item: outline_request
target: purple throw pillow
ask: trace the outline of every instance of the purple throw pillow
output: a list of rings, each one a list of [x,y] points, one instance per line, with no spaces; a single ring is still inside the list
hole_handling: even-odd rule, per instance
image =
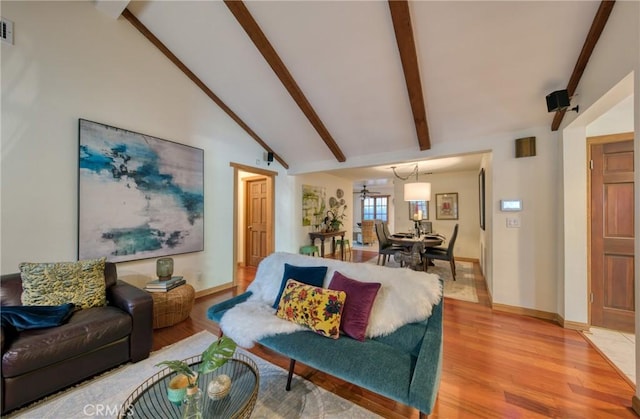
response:
[[[336,271],[333,276],[328,288],[330,289],[344,291],[346,294],[346,299],[343,310],[340,328],[345,334],[357,340],[361,341],[365,341],[365,334],[374,302],[381,285],[380,283],[366,282],[358,281],[347,277]]]

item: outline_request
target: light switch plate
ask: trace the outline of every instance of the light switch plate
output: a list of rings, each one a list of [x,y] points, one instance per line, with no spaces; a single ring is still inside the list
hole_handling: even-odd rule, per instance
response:
[[[506,219],[506,224],[507,228],[520,228],[520,219],[518,218],[512,218],[510,217]]]

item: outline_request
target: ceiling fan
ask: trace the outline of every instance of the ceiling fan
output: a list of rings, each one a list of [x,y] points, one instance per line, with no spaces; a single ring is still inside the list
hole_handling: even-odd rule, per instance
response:
[[[368,190],[365,184],[363,187],[359,192],[354,191],[354,194],[360,194],[360,199],[364,200],[365,199],[371,195],[375,195],[380,194],[380,192],[372,191]]]

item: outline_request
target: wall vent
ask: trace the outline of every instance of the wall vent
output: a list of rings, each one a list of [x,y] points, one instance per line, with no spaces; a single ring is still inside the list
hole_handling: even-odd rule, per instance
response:
[[[6,43],[13,45],[13,37],[14,33],[13,28],[13,22],[4,18],[0,18],[0,40]]]

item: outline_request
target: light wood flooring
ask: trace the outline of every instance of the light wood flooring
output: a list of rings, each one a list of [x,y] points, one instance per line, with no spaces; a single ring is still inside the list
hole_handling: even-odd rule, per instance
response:
[[[630,403],[635,390],[608,361],[577,332],[563,328],[552,322],[529,317],[492,311],[482,275],[476,264],[476,285],[480,302],[474,303],[445,298],[444,325],[444,352],[442,378],[436,407],[430,418],[636,418]],[[379,415],[389,418],[418,418],[418,411],[308,367],[298,361],[295,372],[318,385]],[[255,268],[239,268],[237,289],[199,298],[196,302],[190,318],[174,326],[154,331],[154,351],[203,330],[220,335],[218,325],[206,318],[206,311],[210,306],[243,291],[254,277]],[[289,360],[257,344],[251,352],[287,370]],[[376,252],[352,250],[353,262],[363,262],[376,256]]]

